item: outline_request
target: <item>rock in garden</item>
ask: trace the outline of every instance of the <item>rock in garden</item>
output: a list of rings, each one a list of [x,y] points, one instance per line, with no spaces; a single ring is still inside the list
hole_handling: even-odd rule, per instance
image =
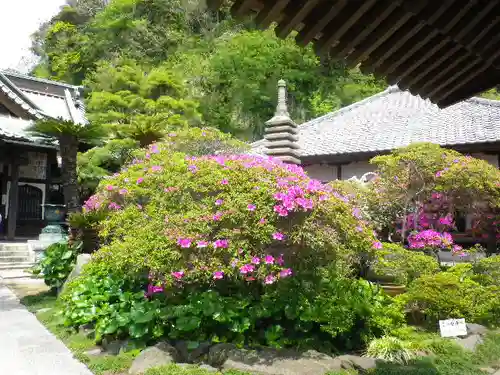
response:
[[[130,369],[129,370],[129,374],[141,374],[145,372],[150,368],[162,366],[167,365],[176,361],[178,355],[176,349],[172,346],[165,342],[161,342],[153,346],[147,348],[140,353],[134,360]]]
[[[467,326],[467,330],[468,336],[476,334],[483,335],[489,332],[488,328],[482,325],[478,324],[471,323],[467,323],[466,326]]]
[[[213,346],[209,349],[208,358],[207,362],[212,366],[219,367],[225,362],[228,357],[230,352],[237,349],[235,345],[227,343],[221,343]]]
[[[474,334],[464,338],[457,338],[456,341],[461,347],[467,350],[471,351],[475,351],[476,347],[482,343],[483,343],[483,341],[482,337],[478,334]]]
[[[201,357],[209,353],[210,348],[211,344],[208,342],[201,342],[195,347],[191,349],[188,341],[179,341],[175,343],[175,346],[182,362],[193,363],[197,361]]]
[[[105,351],[109,354],[116,355],[118,355],[121,351],[126,349],[128,345],[128,341],[126,340],[110,340],[104,339],[101,344],[104,350]]]
[[[64,291],[69,283],[70,282],[80,275],[84,266],[85,265],[90,262],[91,258],[91,254],[79,254],[77,257],[75,266],[67,278],[61,290],[62,291]]]
[[[206,364],[203,364],[199,366],[199,368],[204,370],[208,372],[212,372],[214,373],[218,372],[218,369]]]
[[[341,369],[341,361],[327,355],[312,350],[304,353],[301,353],[289,350],[272,350],[268,349],[259,351],[246,350],[240,349],[233,349],[228,352],[228,357],[222,366],[222,370],[237,370],[262,375],[323,375],[333,371],[337,371]]]
[[[97,356],[105,354],[105,352],[101,349],[103,348],[96,348],[86,351],[85,352],[86,355],[91,356]]]
[[[352,369],[366,371],[377,367],[377,361],[375,358],[355,356],[356,355],[343,355],[335,358],[340,361],[341,361],[341,365],[343,369]]]

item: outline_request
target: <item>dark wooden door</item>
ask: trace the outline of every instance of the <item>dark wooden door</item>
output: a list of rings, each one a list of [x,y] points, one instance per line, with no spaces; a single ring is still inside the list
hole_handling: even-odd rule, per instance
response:
[[[19,187],[18,204],[18,213],[17,217],[18,221],[23,221],[42,220],[42,203],[43,195],[42,190],[36,187],[29,185],[23,185]]]

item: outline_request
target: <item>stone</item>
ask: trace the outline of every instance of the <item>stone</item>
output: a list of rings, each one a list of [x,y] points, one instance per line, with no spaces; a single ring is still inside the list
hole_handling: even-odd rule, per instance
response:
[[[86,355],[91,356],[97,356],[105,354],[105,352],[101,349],[103,348],[96,348],[89,350],[85,352]]]
[[[220,367],[224,363],[228,357],[231,351],[236,350],[236,346],[234,344],[224,343],[220,343],[212,346],[209,350],[208,357],[207,361],[209,365],[216,367]]]
[[[95,339],[95,330],[93,325],[89,324],[86,324],[79,327],[79,334],[80,334],[90,339]]]
[[[343,355],[335,358],[340,361],[341,361],[341,365],[343,369],[352,369],[366,371],[377,367],[377,359],[369,357],[364,357],[352,355]]]
[[[489,368],[481,368],[480,370],[485,373],[488,374],[495,374],[497,371],[495,369],[491,368],[487,367]]]
[[[254,374],[265,375],[324,375],[330,372],[341,370],[341,361],[329,356],[312,350],[302,353],[290,350],[274,350],[268,349],[257,351],[238,349],[228,350],[228,357],[222,366],[222,370],[237,370]]]
[[[189,363],[193,363],[197,361],[201,357],[209,353],[210,348],[211,344],[210,342],[204,342],[198,343],[198,346],[192,349],[189,348],[189,341],[177,341],[174,345],[178,352],[181,360]]]
[[[464,338],[458,338],[454,340],[460,345],[460,346],[466,350],[473,351],[475,351],[476,347],[482,343],[483,343],[483,341],[482,337],[478,334],[474,334]]]
[[[110,340],[104,339],[101,344],[104,350],[105,351],[109,354],[116,355],[118,355],[121,351],[126,349],[128,345],[128,341],[126,340]]]
[[[36,312],[37,314],[42,313],[44,313],[48,311],[52,310],[52,308],[40,308],[42,309],[38,309]]]
[[[91,258],[91,254],[79,254],[76,259],[76,263],[73,269],[66,280],[61,290],[62,291],[64,291],[68,284],[77,277],[81,274],[83,268],[86,264],[90,262]]]
[[[169,344],[165,342],[161,342],[153,346],[147,348],[140,353],[134,360],[130,369],[128,373],[133,375],[137,374],[141,374],[145,372],[150,368],[162,366],[170,364],[175,362],[178,356],[177,352],[175,348]]]
[[[203,364],[199,366],[199,368],[204,370],[208,372],[218,373],[216,372],[220,371],[218,369],[206,364]]]
[[[471,335],[477,334],[482,335],[487,334],[489,331],[489,329],[483,325],[471,323],[467,323],[466,326],[467,326],[467,330],[468,336]]]

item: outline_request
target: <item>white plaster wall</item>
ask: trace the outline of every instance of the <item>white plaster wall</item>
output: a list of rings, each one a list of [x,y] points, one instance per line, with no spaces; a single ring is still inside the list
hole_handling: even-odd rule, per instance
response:
[[[376,168],[367,161],[362,161],[360,162],[355,162],[344,165],[342,165],[341,178],[343,180],[347,180],[353,177],[361,178],[365,174],[369,172],[374,172]]]
[[[332,181],[337,179],[337,165],[317,164],[306,166],[305,165],[304,169],[310,178],[316,179],[321,181],[326,182]]]
[[[45,184],[37,183],[19,182],[19,186],[28,185],[30,185],[38,188],[41,189],[42,193],[42,204],[45,204],[46,194],[46,186]],[[6,213],[6,217],[8,217],[8,210],[9,202],[8,198],[10,191],[10,186],[11,182],[9,180],[7,183],[7,190],[6,195],[2,195],[2,203],[5,204]],[[42,205],[42,219],[44,219],[44,208]]]

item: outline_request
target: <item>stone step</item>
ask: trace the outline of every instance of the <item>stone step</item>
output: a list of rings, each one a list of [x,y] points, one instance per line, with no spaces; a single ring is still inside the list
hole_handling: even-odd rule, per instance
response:
[[[0,254],[0,263],[3,262],[20,262],[29,261],[31,260],[29,255],[4,255]]]
[[[24,255],[29,256],[30,252],[29,250],[25,249],[23,250],[0,250],[0,256],[22,256]]]
[[[30,262],[18,262],[14,263],[6,262],[0,262],[0,270],[20,269],[27,269],[32,268],[35,264],[36,263]]]

